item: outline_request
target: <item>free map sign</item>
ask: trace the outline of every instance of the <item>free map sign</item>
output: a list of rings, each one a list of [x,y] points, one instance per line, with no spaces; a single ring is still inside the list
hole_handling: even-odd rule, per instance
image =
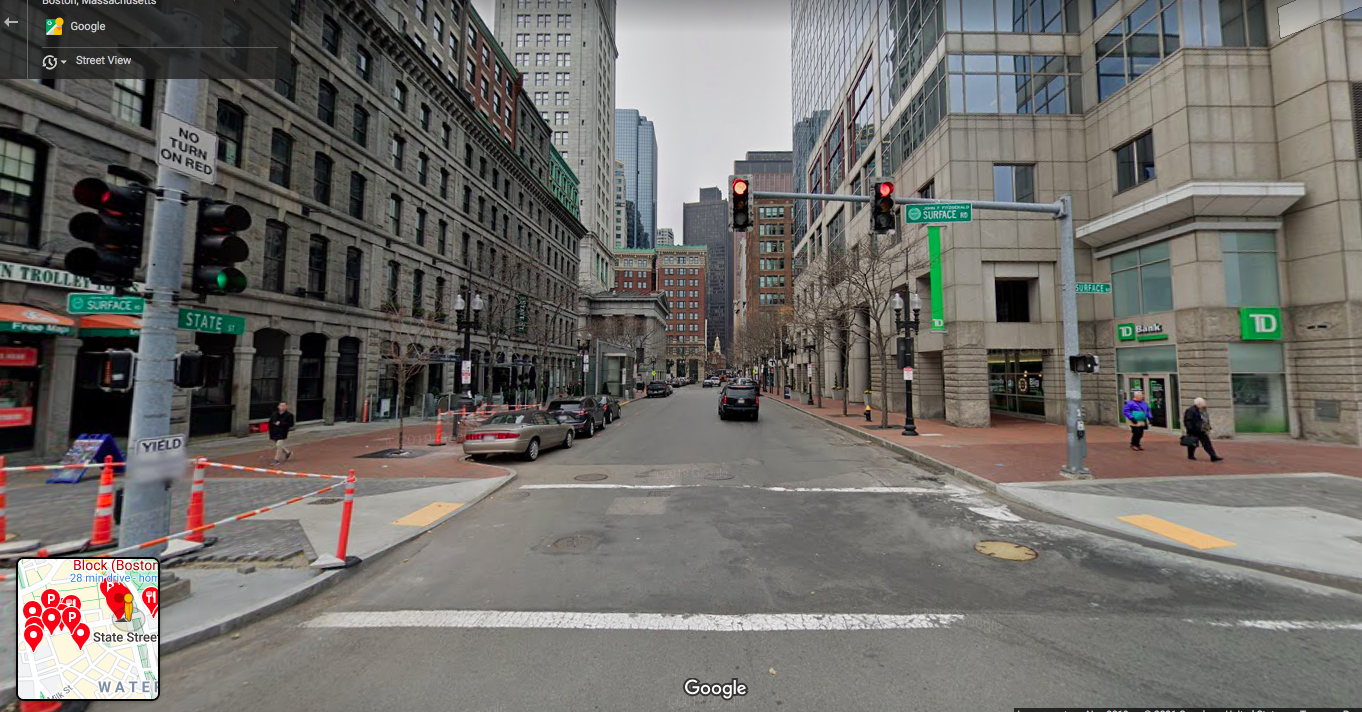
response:
[[[913,205],[906,206],[904,211],[905,221],[910,224],[939,223],[968,222],[972,221],[972,203],[939,203],[937,204]]]

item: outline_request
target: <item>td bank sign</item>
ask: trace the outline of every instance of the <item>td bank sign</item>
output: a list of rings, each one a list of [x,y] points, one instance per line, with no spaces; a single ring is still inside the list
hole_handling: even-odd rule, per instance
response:
[[[1241,339],[1246,341],[1261,340],[1281,340],[1283,330],[1281,318],[1281,309],[1277,307],[1245,307],[1240,309]]]

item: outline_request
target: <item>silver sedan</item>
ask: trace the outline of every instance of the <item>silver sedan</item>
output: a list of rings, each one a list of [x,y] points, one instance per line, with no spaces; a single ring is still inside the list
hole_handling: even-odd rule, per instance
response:
[[[572,425],[562,424],[542,411],[517,411],[496,414],[468,433],[463,444],[464,452],[476,460],[481,460],[492,454],[518,454],[531,461],[536,460],[544,448],[561,446],[565,448],[572,447],[574,436]]]

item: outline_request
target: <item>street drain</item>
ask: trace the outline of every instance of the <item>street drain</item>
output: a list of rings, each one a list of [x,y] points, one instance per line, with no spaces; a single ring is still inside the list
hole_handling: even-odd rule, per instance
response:
[[[976,552],[995,558],[1011,561],[1032,561],[1039,555],[1035,550],[1029,547],[1015,543],[992,540],[987,540],[977,543],[974,547]]]
[[[308,502],[309,505],[327,505],[336,504],[342,502],[342,498],[336,497],[325,497],[314,499]]]
[[[577,535],[557,539],[549,546],[554,549],[568,551],[580,551],[590,548],[595,544],[595,540],[588,536]]]
[[[704,475],[704,478],[710,480],[729,480],[733,479],[733,475],[726,473],[712,473]]]
[[[599,473],[590,473],[575,476],[573,480],[582,481],[599,481],[607,479],[607,475]]]

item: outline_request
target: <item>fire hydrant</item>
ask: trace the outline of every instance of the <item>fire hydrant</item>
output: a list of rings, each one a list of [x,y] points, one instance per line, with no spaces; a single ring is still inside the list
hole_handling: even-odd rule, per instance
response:
[[[871,422],[872,411],[871,406],[868,402],[864,409],[864,414],[866,422]]]

